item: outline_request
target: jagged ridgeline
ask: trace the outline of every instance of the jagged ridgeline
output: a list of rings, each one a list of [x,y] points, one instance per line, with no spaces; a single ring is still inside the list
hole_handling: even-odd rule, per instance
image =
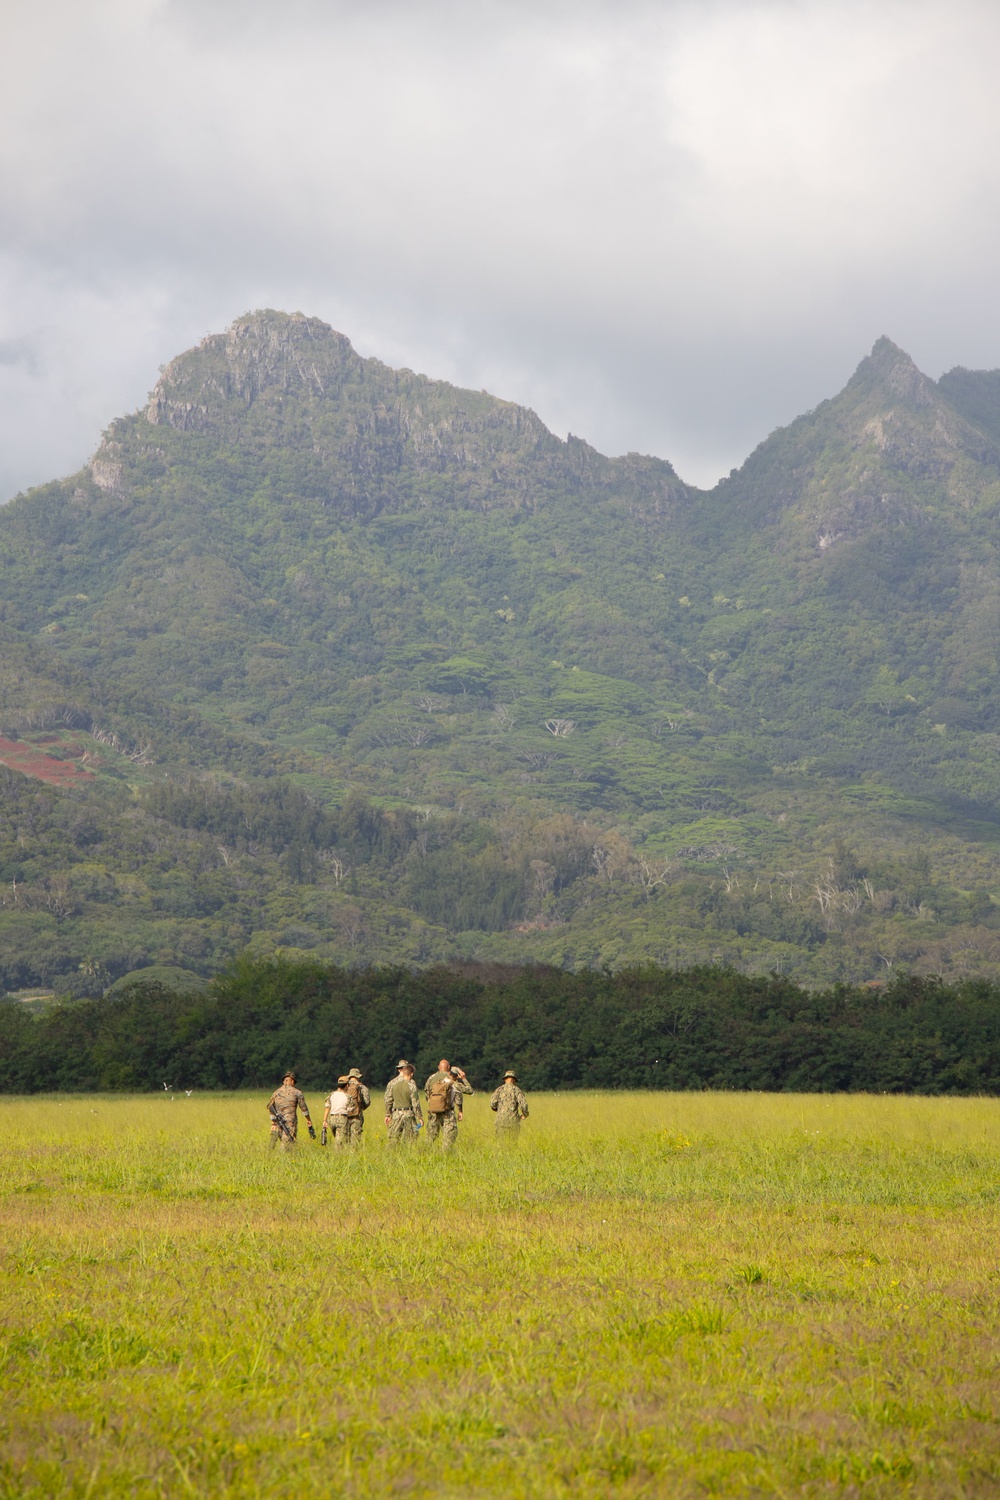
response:
[[[773,435],[711,493],[689,487],[660,458],[606,458],[575,437],[563,443],[528,409],[360,357],[345,338],[314,318],[259,311],[167,365],[144,410],[115,422],[83,472],[19,497],[0,511],[0,758],[8,764],[0,822],[5,984],[86,993],[147,964],[208,974],[242,948],[300,950],[336,962],[539,959],[562,965],[720,961],[819,981],[880,978],[903,967],[961,975],[1000,969],[1000,719],[996,658],[1000,631],[1000,373],[956,370],[934,383],[883,338],[840,395]]]

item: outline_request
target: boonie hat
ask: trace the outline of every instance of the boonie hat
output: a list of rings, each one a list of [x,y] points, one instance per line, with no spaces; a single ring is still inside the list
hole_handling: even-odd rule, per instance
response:
[[[516,1078],[517,1076],[514,1070],[507,1070],[504,1075],[505,1078]]]
[[[361,1070],[353,1067],[349,1072],[348,1077],[351,1078],[359,1079],[363,1076]]]

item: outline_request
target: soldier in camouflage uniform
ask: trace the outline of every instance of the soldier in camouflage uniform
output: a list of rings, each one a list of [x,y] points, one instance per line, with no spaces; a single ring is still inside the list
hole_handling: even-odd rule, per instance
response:
[[[428,1101],[427,1138],[429,1143],[435,1142],[440,1134],[442,1141],[442,1149],[449,1150],[455,1145],[458,1132],[458,1120],[461,1116],[461,1096],[471,1096],[474,1091],[462,1069],[453,1067],[444,1059],[438,1064],[438,1070],[428,1078],[424,1091]],[[431,1105],[432,1097],[439,1093],[443,1095],[444,1109],[432,1110]]]
[[[352,1102],[345,1090],[349,1076],[343,1075],[338,1080],[337,1089],[332,1091],[326,1102],[323,1124],[323,1141],[326,1142],[326,1133],[328,1126],[334,1148],[339,1150],[350,1143],[350,1120],[348,1112]]]
[[[496,1114],[495,1130],[497,1136],[515,1140],[519,1133],[521,1120],[528,1117],[528,1105],[524,1094],[517,1085],[516,1073],[508,1069],[504,1076],[504,1083],[493,1092],[490,1102],[490,1107]]]
[[[385,1121],[389,1131],[389,1144],[395,1145],[402,1141],[416,1143],[418,1130],[423,1125],[423,1120],[418,1090],[414,1082],[414,1068],[405,1060],[399,1060],[397,1077],[389,1082],[386,1088],[384,1100],[386,1114]]]
[[[297,1111],[301,1110],[305,1117],[311,1134],[314,1134],[309,1108],[303,1094],[295,1085],[295,1072],[289,1072],[284,1075],[282,1085],[272,1094],[267,1107],[270,1115],[272,1106],[285,1126],[284,1132],[272,1117],[270,1143],[272,1150],[280,1140],[283,1150],[291,1150],[295,1146],[297,1134]]]
[[[371,1095],[369,1090],[362,1081],[362,1072],[356,1068],[352,1068],[347,1076],[349,1080],[353,1080],[357,1091],[357,1100],[359,1111],[358,1115],[348,1116],[348,1143],[353,1146],[361,1146],[364,1128],[364,1113],[371,1105]],[[352,1092],[349,1083],[347,1091]]]

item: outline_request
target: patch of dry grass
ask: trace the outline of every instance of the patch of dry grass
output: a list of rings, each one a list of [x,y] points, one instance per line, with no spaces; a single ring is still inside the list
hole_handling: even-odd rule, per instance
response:
[[[263,1099],[238,1096],[0,1102],[0,1268],[6,1293],[0,1324],[0,1496],[463,1496],[992,1495],[1000,1482],[998,1430],[1000,1103],[980,1100],[611,1094],[536,1097],[519,1145],[497,1148],[485,1099],[472,1100],[456,1154],[387,1152],[375,1103],[363,1153],[341,1156],[303,1140],[295,1156],[268,1153]]]

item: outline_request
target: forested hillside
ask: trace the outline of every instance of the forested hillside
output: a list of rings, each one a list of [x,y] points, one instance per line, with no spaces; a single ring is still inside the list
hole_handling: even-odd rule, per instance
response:
[[[903,969],[959,976],[1000,970],[1000,564],[1000,373],[955,370],[935,384],[883,339],[840,394],[771,437],[713,492],[695,491],[657,458],[605,458],[576,438],[561,442],[527,409],[359,358],[346,339],[313,318],[254,312],[167,366],[145,410],[115,422],[86,470],[15,499],[0,512],[0,729],[2,759],[36,772],[0,771],[1,975],[6,986],[96,993],[125,972],[164,962],[208,975],[241,950],[299,952],[337,963],[541,960],[568,968],[649,960],[780,971],[814,983],[884,977]],[[81,773],[39,779],[56,762]]]

